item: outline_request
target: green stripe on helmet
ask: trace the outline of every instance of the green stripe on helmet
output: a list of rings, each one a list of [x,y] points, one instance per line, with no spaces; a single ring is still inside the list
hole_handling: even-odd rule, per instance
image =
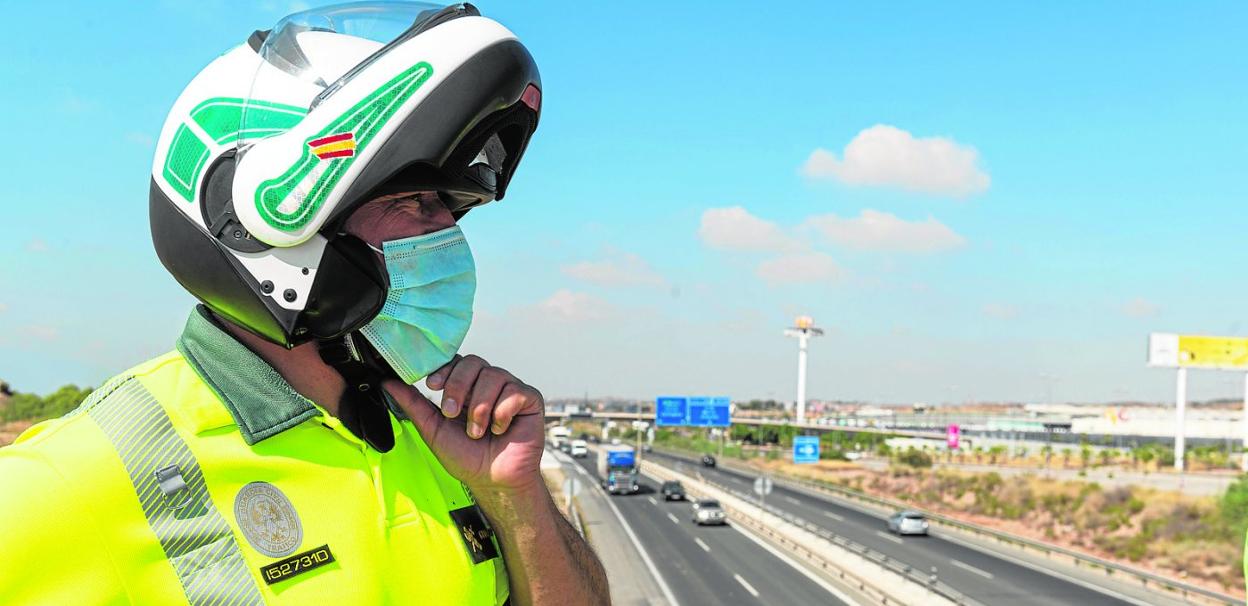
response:
[[[279,177],[262,182],[255,195],[256,207],[260,215],[270,226],[283,231],[295,231],[306,225],[315,215],[345,172],[402,104],[410,98],[433,73],[433,67],[426,62],[418,62],[370,94],[313,136],[307,138],[300,159]],[[316,157],[306,143],[326,136],[348,132],[353,133],[356,146],[354,155],[326,160]],[[280,207],[293,195],[297,196],[295,188],[310,177],[315,181],[294,209],[284,209]]]

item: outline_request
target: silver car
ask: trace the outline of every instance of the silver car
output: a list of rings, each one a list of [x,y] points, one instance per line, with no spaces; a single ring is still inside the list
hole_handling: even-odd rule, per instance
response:
[[[726,514],[718,502],[714,500],[705,499],[694,502],[692,508],[693,512],[692,521],[699,526],[706,524],[722,525],[727,523]]]
[[[896,513],[888,518],[888,528],[891,533],[902,535],[928,535],[929,524],[924,514],[916,511],[904,510]]]

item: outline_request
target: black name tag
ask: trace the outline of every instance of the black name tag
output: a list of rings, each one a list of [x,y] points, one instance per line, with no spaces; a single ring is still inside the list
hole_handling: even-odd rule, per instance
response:
[[[456,526],[456,531],[464,542],[474,564],[477,564],[499,556],[495,543],[493,530],[486,521],[478,506],[473,505],[448,512]]]
[[[325,545],[308,551],[290,556],[260,569],[262,577],[267,584],[271,585],[304,573],[336,561],[327,545]]]

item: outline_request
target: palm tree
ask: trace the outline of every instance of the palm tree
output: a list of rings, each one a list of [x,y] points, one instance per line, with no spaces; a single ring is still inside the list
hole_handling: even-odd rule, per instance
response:
[[[996,465],[999,456],[1004,455],[1007,451],[1007,447],[1003,445],[995,445],[989,449],[988,453],[990,457],[990,464]]]

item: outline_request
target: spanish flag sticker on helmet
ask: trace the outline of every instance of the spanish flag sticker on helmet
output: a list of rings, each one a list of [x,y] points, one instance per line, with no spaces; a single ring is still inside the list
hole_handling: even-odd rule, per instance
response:
[[[321,160],[352,156],[355,152],[356,145],[353,133],[348,132],[319,138],[308,141],[307,145],[311,148],[311,152]]]

